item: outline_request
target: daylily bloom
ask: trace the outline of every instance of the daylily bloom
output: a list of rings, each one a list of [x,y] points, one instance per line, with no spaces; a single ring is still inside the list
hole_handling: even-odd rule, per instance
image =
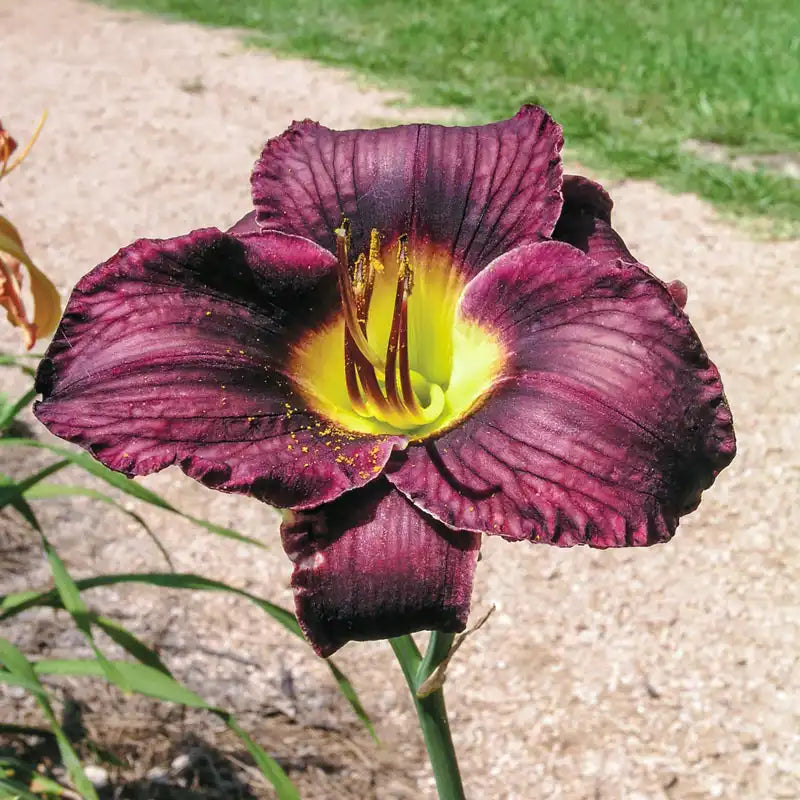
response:
[[[665,542],[736,452],[731,417],[718,376],[682,309],[686,287],[664,284],[633,258],[610,224],[611,201],[598,184],[560,172],[561,130],[540,107],[526,106],[511,120],[478,127],[409,126],[336,132],[306,120],[268,142],[251,175],[255,210],[227,232],[207,228],[170,240],[139,240],[80,280],[38,374],[37,416],[54,433],[86,448],[103,463],[132,477],[174,465],[211,488],[250,495],[288,510],[282,529],[284,547],[294,562],[293,584],[299,621],[318,654],[328,655],[350,639],[384,638],[422,629],[457,631],[465,627],[481,534],[568,546],[614,547]]]
[[[13,224],[5,217],[0,214],[0,307],[6,311],[8,321],[13,325],[21,328],[26,348],[31,350],[38,336],[46,336],[54,331],[60,318],[61,308],[58,292],[47,276],[38,269],[26,251],[19,233]],[[43,115],[33,135],[21,153],[11,162],[11,157],[17,148],[17,143],[0,122],[0,180],[22,163],[30,151],[40,131],[45,119]],[[23,301],[22,288],[23,277],[21,265],[26,266],[30,279],[30,289],[34,304],[34,319],[29,318]]]

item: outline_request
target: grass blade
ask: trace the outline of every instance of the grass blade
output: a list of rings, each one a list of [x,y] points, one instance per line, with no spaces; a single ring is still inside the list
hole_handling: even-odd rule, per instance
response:
[[[40,706],[56,738],[62,760],[75,787],[85,800],[99,800],[96,791],[84,772],[77,755],[55,716],[47,692],[39,680],[34,667],[17,648],[8,641],[0,637],[0,658],[9,674],[34,685],[32,692]],[[5,678],[4,672],[0,670],[0,677]]]
[[[46,738],[54,736],[49,729],[32,726],[0,722],[0,734],[26,736],[34,736]]]
[[[118,686],[125,692],[129,692],[131,688],[127,683],[124,677],[105,656],[97,644],[92,631],[91,621],[92,615],[80,596],[80,591],[57,553],[45,536],[40,532],[40,536],[61,602],[89,643],[108,680]]]
[[[227,726],[240,740],[253,758],[262,773],[275,788],[281,800],[299,800],[299,793],[279,764],[262,749],[240,726],[234,717],[226,712],[217,711],[217,715],[225,721]]]
[[[37,793],[32,795],[37,800],[41,800],[41,794],[60,796],[64,796],[66,789],[56,781],[41,773],[37,772],[35,766],[19,758],[8,756],[0,756],[0,773],[6,772],[5,779],[16,786],[22,786],[26,792]],[[28,797],[27,793],[19,797]],[[7,797],[1,793],[0,797]],[[0,789],[4,784],[0,783]]]
[[[43,359],[45,354],[43,353],[22,352],[18,354],[12,354],[4,353],[0,354],[0,366],[13,366],[24,362],[24,358],[38,363]]]
[[[76,581],[79,591],[122,583],[141,583],[175,589],[229,592],[249,600],[278,622],[295,636],[305,639],[295,617],[290,611],[246,591],[199,575],[188,573],[119,573],[98,576]],[[0,621],[37,606],[59,607],[59,600],[57,592],[51,590],[42,592],[19,592],[0,597]],[[377,741],[373,726],[350,681],[332,660],[326,658],[326,663],[342,693],[358,717]]]
[[[234,716],[225,710],[212,705],[169,675],[145,665],[119,661],[113,664],[122,673],[135,692],[161,700],[210,711],[222,719],[233,733],[240,739],[253,757],[264,775],[274,787],[280,800],[299,800],[298,792],[280,765],[249,737],[239,725]],[[86,675],[102,677],[104,673],[96,661],[76,659],[72,660],[39,660],[33,665],[37,675]]]
[[[42,534],[42,529],[24,496],[25,492],[30,490],[46,478],[62,469],[70,463],[67,459],[51,464],[34,474],[20,481],[15,481],[0,473],[0,509],[10,504],[26,521],[36,531]]]
[[[28,788],[21,783],[10,778],[0,775],[0,798],[6,798],[9,800],[41,800],[41,798],[29,791]]]
[[[0,487],[0,509],[22,496],[24,492],[51,475],[69,465],[69,461],[65,459],[51,464],[37,472],[19,481],[4,482]]]
[[[18,356],[2,353],[0,355],[0,366],[15,367],[33,379],[35,376],[35,368],[27,365],[23,359],[30,359],[38,362],[43,356],[43,354],[37,354],[23,353]]]
[[[295,617],[290,611],[246,591],[215,580],[191,573],[120,573],[116,574],[101,575],[75,581],[79,591],[122,583],[139,583],[175,589],[229,592],[251,601],[296,636],[303,638],[302,632]],[[35,606],[46,606],[59,607],[58,594],[54,589],[42,592],[23,592],[0,596],[0,621]]]
[[[0,681],[4,684],[21,688],[38,697],[46,697],[46,693],[43,689],[36,681],[28,679],[23,675],[18,674],[6,670],[0,669]],[[0,659],[2,659],[2,654],[0,654]]]
[[[58,497],[82,496],[102,502],[115,508],[141,526],[147,535],[153,542],[167,563],[171,570],[175,569],[169,553],[144,519],[137,513],[128,509],[110,496],[96,490],[84,487],[42,483],[38,483],[25,491],[24,496],[25,500],[42,499],[48,499]]]
[[[228,528],[214,524],[181,511],[156,493],[122,474],[110,470],[85,452],[75,451],[27,438],[0,438],[0,446],[6,445],[31,447],[48,450],[77,465],[87,472],[103,480],[110,485],[133,497],[175,514],[215,534],[260,547],[265,548],[264,543]]]
[[[124,627],[113,620],[90,612],[92,622],[103,631],[116,643],[141,663],[166,674],[171,675],[170,671],[160,658],[157,653]]]
[[[48,796],[53,795],[58,797],[67,796],[74,799],[75,795],[71,791],[69,792],[55,780],[35,771],[31,776],[29,788],[36,793],[37,798],[41,800],[42,795]]]
[[[12,495],[8,501],[8,504],[17,511],[34,530],[41,533],[41,527],[32,509],[25,499],[21,494],[12,493]],[[9,487],[16,486],[16,483],[7,476],[0,474],[0,492]]]
[[[164,701],[176,703],[190,707],[211,710],[213,707],[197,694],[180,683],[170,675],[149,666],[125,661],[115,661],[114,665],[125,677],[133,692]],[[102,667],[95,659],[42,659],[31,663],[36,676],[75,676],[106,677]]]
[[[18,399],[12,403],[4,403],[0,409],[0,436],[10,426],[22,409],[28,406],[36,396],[36,390],[32,388]]]
[[[327,659],[326,661],[341,692],[365,727],[375,742],[379,742],[375,729],[354,688],[349,680],[333,661]]]

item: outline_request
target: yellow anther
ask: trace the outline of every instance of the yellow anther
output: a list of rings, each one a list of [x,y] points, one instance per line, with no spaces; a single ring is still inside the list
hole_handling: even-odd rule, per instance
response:
[[[349,265],[350,225],[348,218],[343,218],[340,227],[335,229],[338,279],[343,310],[346,326],[357,348],[373,366],[379,369],[383,368],[384,362],[375,352],[368,342],[358,318],[358,303],[354,290],[351,269]]]
[[[366,290],[369,267],[366,257],[362,252],[357,258],[353,267],[353,275],[352,279],[354,292],[358,300],[362,299]]]
[[[384,267],[380,259],[380,235],[377,229],[372,228],[370,236],[369,255],[369,267],[378,273],[383,272]]]
[[[444,407],[444,395],[440,387],[430,384],[410,368],[408,341],[408,301],[413,280],[413,269],[408,254],[408,236],[404,234],[398,239],[395,297],[385,359],[379,359],[367,337],[369,309],[376,275],[385,270],[380,258],[381,237],[375,228],[371,232],[368,251],[350,260],[351,234],[349,222],[345,217],[335,231],[338,273],[345,326],[344,359],[345,383],[352,410],[361,417],[371,417],[400,429],[427,424],[440,416]],[[419,388],[430,401],[423,409],[416,393]]]
[[[406,296],[410,295],[413,285],[413,268],[410,262],[407,251],[408,235],[402,234],[398,241],[398,252],[397,256],[399,272],[397,279],[403,281]]]
[[[355,283],[362,282],[366,277],[368,266],[366,257],[363,253],[359,254],[354,263],[353,270],[353,279]]]
[[[349,248],[351,241],[351,223],[347,217],[342,217],[342,219],[339,227],[334,230],[334,234],[337,239],[343,238]]]

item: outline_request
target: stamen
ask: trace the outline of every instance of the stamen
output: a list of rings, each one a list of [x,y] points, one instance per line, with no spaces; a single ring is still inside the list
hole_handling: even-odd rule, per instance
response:
[[[346,327],[351,335],[356,346],[370,363],[379,369],[383,369],[384,363],[370,346],[358,321],[357,304],[354,294],[349,265],[350,221],[344,218],[340,227],[334,231],[337,248],[337,273]]]
[[[373,290],[375,273],[370,266],[366,256],[362,253],[357,257],[353,270],[353,287],[356,304],[356,313],[359,324],[363,333],[367,335],[368,312]]]
[[[374,272],[381,273],[385,270],[380,259],[380,235],[377,229],[372,229],[370,236],[369,259],[369,266]]]
[[[366,326],[368,309],[370,304],[374,287],[375,278],[377,270],[375,268],[373,262],[367,262],[365,279],[364,296],[363,301],[365,310],[364,323],[364,331],[366,335]],[[383,268],[381,264],[381,269]]]
[[[359,290],[363,287],[368,269],[369,269],[366,258],[362,252],[356,259],[353,266],[351,278],[356,298],[358,300]]]
[[[345,346],[344,361],[347,392],[353,411],[365,417],[372,417],[401,429],[427,424],[438,418],[444,407],[444,394],[440,387],[426,383],[424,378],[410,369],[408,341],[408,301],[414,277],[408,254],[408,238],[405,234],[399,237],[397,255],[398,271],[394,305],[385,363],[376,356],[369,345],[367,331],[369,311],[376,275],[384,271],[380,256],[380,235],[376,229],[371,231],[368,255],[360,254],[350,268],[349,254],[350,242],[350,227],[347,219],[343,219],[341,227],[336,230],[338,275],[345,322]],[[429,399],[428,406],[422,408],[414,389],[415,384]]]
[[[408,345],[408,303],[409,291],[405,290],[403,297],[400,318],[399,351],[399,369],[403,401],[410,411],[417,416],[423,412],[412,386]]]
[[[348,397],[355,412],[363,416],[369,416],[369,410],[364,402],[359,385],[354,357],[355,352],[358,352],[348,330],[345,328],[345,350],[344,354],[345,364],[345,378]]]
[[[410,271],[407,253],[407,237],[404,235],[399,238],[397,255],[398,267],[398,274],[391,328],[387,348],[385,377],[386,393],[390,404],[398,411],[404,411],[405,407],[397,391],[397,359],[400,339],[402,310],[406,289],[407,277]]]
[[[362,388],[367,402],[371,407],[368,412],[369,416],[376,415],[384,419],[391,414],[391,408],[383,394],[374,369],[359,350],[354,347],[353,356]]]

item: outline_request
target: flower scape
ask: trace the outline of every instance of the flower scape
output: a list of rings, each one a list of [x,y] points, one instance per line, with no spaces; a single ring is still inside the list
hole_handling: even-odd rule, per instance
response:
[[[249,495],[286,510],[280,535],[294,565],[292,580],[299,622],[318,655],[328,656],[349,640],[386,638],[424,629],[452,632],[464,630],[482,534],[566,546],[619,547],[665,543],[736,452],[731,416],[719,377],[683,310],[688,293],[681,282],[665,284],[634,258],[611,225],[611,200],[600,184],[561,172],[562,131],[541,108],[525,105],[513,119],[482,126],[411,125],[374,130],[332,131],[312,121],[300,122],[267,143],[251,175],[254,210],[226,232],[207,227],[173,239],[136,241],[79,281],[37,375],[37,416],[52,432],[87,449],[106,466],[132,477],[174,465],[211,488]]]

